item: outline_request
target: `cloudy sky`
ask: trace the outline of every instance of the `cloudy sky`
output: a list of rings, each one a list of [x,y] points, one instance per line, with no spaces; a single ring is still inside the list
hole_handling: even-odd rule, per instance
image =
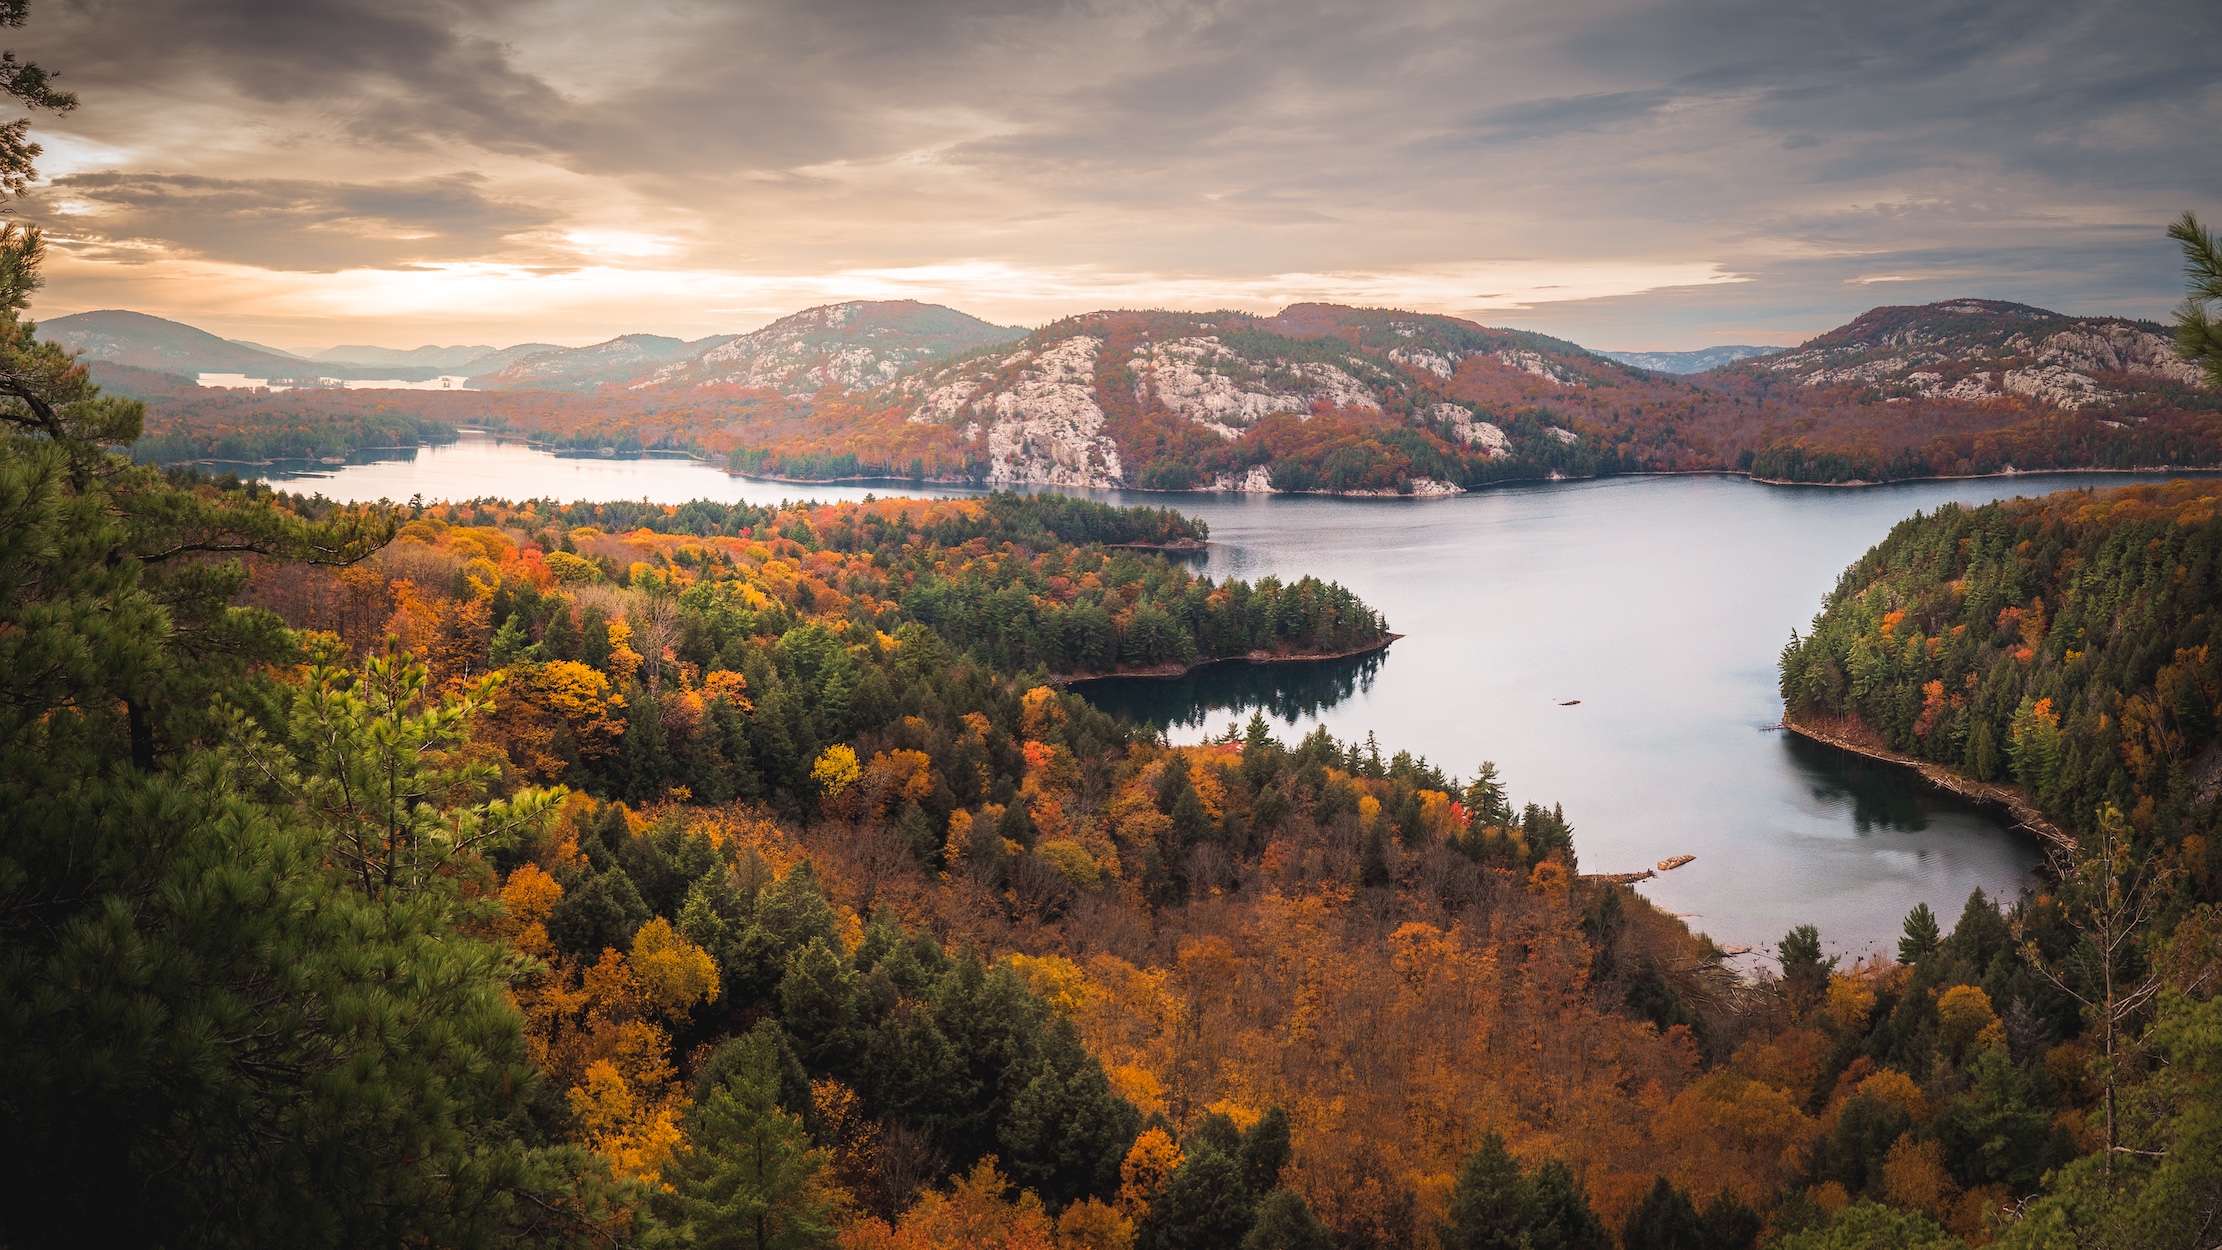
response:
[[[345,343],[586,343],[631,330],[695,336],[750,329],[795,309],[839,299],[919,297],[1018,325],[1100,307],[1273,308],[1302,298],[1431,309],[1624,349],[1794,341],[1873,306],[1981,294],[2081,312],[2163,317],[2182,289],[2165,222],[2188,207],[2222,219],[2222,5],[2210,0],[1550,0],[1217,0],[795,0],[633,0],[40,0],[12,41],[83,97],[76,113],[35,122],[47,182],[18,211],[48,227],[55,251],[37,315],[129,307],[297,351]]]

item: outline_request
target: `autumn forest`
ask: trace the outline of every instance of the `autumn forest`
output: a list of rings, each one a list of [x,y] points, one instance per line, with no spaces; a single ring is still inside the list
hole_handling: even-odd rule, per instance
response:
[[[1185,743],[1089,702],[1089,682],[1370,655],[1396,644],[1395,621],[1334,580],[1207,576],[1185,561],[1212,533],[1183,511],[1022,492],[773,505],[494,498],[348,505],[182,464],[435,442],[485,418],[558,447],[683,447],[784,476],[988,476],[963,426],[825,392],[809,407],[758,388],[706,388],[683,403],[614,394],[413,395],[366,411],[345,398],[171,395],[160,378],[103,372],[151,401],[112,391],[29,320],[48,236],[12,215],[0,223],[0,1204],[0,1245],[748,1247],[752,1250],[2212,1250],[2222,1228],[2222,487],[2204,482],[2085,491],[1914,515],[1853,566],[1778,661],[1785,726],[2008,808],[2051,852],[2034,889],[1908,912],[1894,950],[1846,960],[1808,923],[1746,960],[1582,858],[1575,810],[1484,760],[1426,760],[1385,735],[1282,732],[1262,714]],[[1453,319],[1297,304],[1275,318],[1109,313],[1040,331],[1087,339],[1138,485],[1182,490],[1256,470],[1280,489],[1389,493],[1538,476],[1713,467],[1806,481],[1982,469],[2043,454],[2213,460],[2213,399],[2176,374],[2125,423],[2010,399],[2002,419],[1860,382],[1793,398],[1756,367],[1698,387]],[[1389,400],[1264,414],[1227,438],[1149,399],[1140,375],[1202,328],[1224,349],[1280,354],[1281,381],[1373,377]],[[2222,245],[2188,216],[2177,230],[2195,274],[2182,352],[2222,382]],[[45,116],[76,102],[11,52],[0,87]],[[1002,343],[934,366],[1042,384]],[[39,148],[0,125],[0,191],[21,192]],[[1854,410],[1902,401],[1903,430],[1877,441]]]

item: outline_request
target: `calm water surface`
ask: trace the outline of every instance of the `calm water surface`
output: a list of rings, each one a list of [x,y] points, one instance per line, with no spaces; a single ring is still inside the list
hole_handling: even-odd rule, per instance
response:
[[[1295,733],[1322,722],[1344,737],[1375,731],[1386,750],[1409,749],[1460,775],[1496,760],[1516,802],[1563,803],[1586,872],[1632,871],[1679,853],[1697,860],[1638,888],[1726,944],[1766,947],[1796,923],[1817,923],[1831,949],[1857,954],[1889,945],[1906,910],[1925,900],[1949,921],[1974,887],[2011,897],[2028,881],[2040,852],[1993,813],[1931,790],[1909,774],[1766,729],[1780,717],[1773,661],[1792,629],[1805,626],[1844,567],[1918,509],[2132,479],[2119,476],[2034,476],[1854,489],[1762,487],[1737,478],[1637,478],[1505,488],[1450,499],[1417,501],[1103,493],[1109,501],[1175,506],[1210,522],[1212,544],[1202,568],[1214,577],[1312,574],[1343,582],[1382,610],[1404,638],[1382,656],[1320,667],[1219,667],[1179,683],[1126,682],[1087,688],[1100,704],[1163,724],[1174,741],[1192,741],[1260,708]],[[283,485],[344,500],[472,497],[752,501],[861,498],[866,486],[802,487],[741,479],[690,461],[577,460],[479,441],[289,479]],[[877,486],[878,493],[960,493]]]

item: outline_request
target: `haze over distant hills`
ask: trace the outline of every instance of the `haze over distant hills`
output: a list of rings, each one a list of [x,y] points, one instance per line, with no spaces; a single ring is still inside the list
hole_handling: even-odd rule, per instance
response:
[[[308,359],[330,362],[379,366],[427,367],[445,371],[466,370],[466,375],[496,370],[524,356],[560,348],[555,344],[527,343],[500,349],[487,345],[423,346],[412,349],[398,349],[367,345],[340,345],[311,354]]]
[[[1627,352],[1596,349],[1596,354],[1627,364],[1657,372],[1673,374],[1693,374],[1724,366],[1748,358],[1776,353],[1787,350],[1777,346],[1743,345],[1728,345],[1687,351]]]
[[[423,347],[405,350],[366,346],[342,346],[305,356],[241,340],[228,340],[183,323],[128,310],[102,310],[56,317],[39,323],[39,335],[96,362],[171,375],[190,383],[202,372],[236,373],[278,380],[318,378],[423,380],[447,372],[467,376],[495,372],[523,356],[562,349],[551,344],[533,343],[498,349],[487,347]]]

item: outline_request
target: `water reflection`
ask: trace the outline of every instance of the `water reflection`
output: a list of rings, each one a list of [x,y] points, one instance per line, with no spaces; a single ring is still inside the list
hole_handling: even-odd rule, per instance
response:
[[[1816,800],[1831,805],[1848,805],[1848,816],[1857,833],[1881,832],[1914,833],[1929,830],[1933,818],[1948,813],[1987,824],[1997,819],[1996,812],[1953,793],[1915,782],[1910,770],[1784,732],[1783,748],[1801,782]]]
[[[1163,729],[1208,728],[1228,718],[1222,712],[1243,720],[1254,709],[1286,724],[1314,717],[1333,705],[1370,690],[1383,665],[1385,652],[1377,652],[1355,658],[1309,662],[1261,664],[1233,662],[1210,665],[1181,680],[1115,678],[1081,684],[1076,690],[1104,712]]]

